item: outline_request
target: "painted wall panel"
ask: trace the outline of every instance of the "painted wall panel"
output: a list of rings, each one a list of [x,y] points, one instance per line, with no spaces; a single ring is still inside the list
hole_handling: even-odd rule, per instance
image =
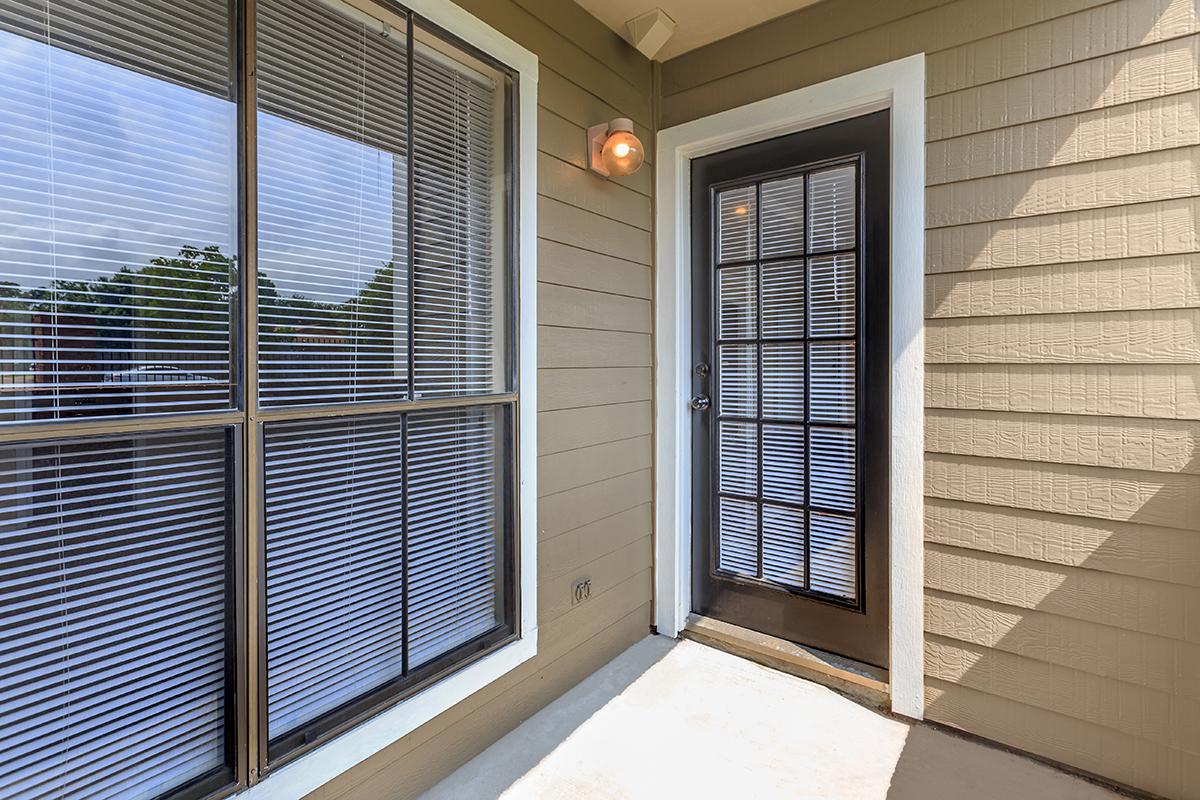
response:
[[[905,0],[882,6],[834,0],[676,58],[662,67],[661,126],[666,127],[920,51],[927,52],[926,505],[927,716],[1140,789],[1184,800],[1200,799],[1200,695],[1195,678],[1200,670],[1200,324],[1200,14],[1193,0]]]

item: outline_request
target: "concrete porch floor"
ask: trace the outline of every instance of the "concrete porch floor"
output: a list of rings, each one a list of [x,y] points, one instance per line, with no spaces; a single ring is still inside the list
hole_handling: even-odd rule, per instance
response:
[[[588,800],[806,798],[825,800],[1012,800],[1112,800],[1120,795],[1028,759],[947,734],[927,726],[912,726],[873,712],[816,683],[776,671],[701,644],[653,636],[638,643],[428,791],[422,800]]]

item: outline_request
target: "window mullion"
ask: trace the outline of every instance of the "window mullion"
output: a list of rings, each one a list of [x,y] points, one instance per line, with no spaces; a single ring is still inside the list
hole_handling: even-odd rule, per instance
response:
[[[406,38],[406,118],[406,178],[407,294],[407,384],[409,400],[415,399],[415,245],[415,170],[413,160],[414,104],[413,100],[414,66],[414,17],[409,11]],[[408,430],[409,414],[402,417],[402,462],[401,477],[403,497],[402,514],[401,571],[403,675],[408,676],[410,671],[409,622],[409,518]]]
[[[407,259],[407,302],[408,312],[406,316],[407,330],[407,379],[409,399],[415,399],[415,295],[415,171],[413,154],[414,112],[413,92],[414,74],[414,17],[409,11],[406,45],[406,131],[405,144],[407,151],[406,167]]]
[[[262,529],[262,431],[258,416],[258,360],[257,156],[256,3],[251,0],[239,0],[240,28],[240,95],[238,99],[240,227],[242,262],[239,272],[239,290],[241,295],[240,340],[242,386],[240,407],[244,415],[242,461],[244,567],[238,588],[244,599],[242,625],[246,693],[238,702],[238,736],[246,745],[238,749],[243,758],[238,765],[239,782],[254,784],[266,763],[266,660],[263,618],[265,593],[265,571]]]

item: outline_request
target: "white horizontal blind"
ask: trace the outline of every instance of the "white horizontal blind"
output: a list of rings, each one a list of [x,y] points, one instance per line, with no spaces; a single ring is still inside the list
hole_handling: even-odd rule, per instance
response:
[[[218,775],[217,786],[228,780],[226,714],[230,699],[227,575],[232,534],[227,431],[209,430],[118,438],[100,437],[0,447],[0,604],[4,619],[0,653],[0,796],[12,800],[147,800],[209,775]]]
[[[504,554],[502,410],[489,407],[410,414],[406,423],[400,414],[366,415],[334,420],[309,420],[267,424],[265,431],[268,721],[273,741],[404,676],[406,644],[410,671],[496,628],[504,619],[502,570]]]
[[[492,406],[411,415],[408,428],[409,530],[409,665],[415,668],[497,627],[503,619],[501,568],[503,556],[503,411]]]
[[[166,79],[217,96],[229,97],[232,76],[230,66],[232,4],[226,0],[191,0],[185,3],[174,0],[0,0],[0,29],[41,41],[51,41],[57,48],[160,79]]]
[[[497,74],[489,76],[457,62],[427,44],[418,42],[414,53],[413,98],[414,235],[414,347],[416,396],[483,393],[504,390],[504,285],[501,275],[506,240],[501,199],[506,175],[502,131],[505,90]]]
[[[719,570],[855,602],[858,596],[857,366],[858,164],[848,163],[718,191],[715,202],[716,241],[717,401],[717,526]]]
[[[404,398],[408,390],[408,187],[406,30],[373,25],[316,0],[262,0],[257,4],[258,112],[258,219],[260,402],[265,406]]]
[[[230,92],[232,71],[229,5],[223,0],[137,3],[123,0],[3,0],[0,4],[0,238],[0,422],[227,408],[233,397],[231,294],[236,258],[236,111]]]
[[[270,424],[265,427],[265,469],[268,722],[272,740],[403,675],[403,422],[398,414],[347,419],[299,421]]]

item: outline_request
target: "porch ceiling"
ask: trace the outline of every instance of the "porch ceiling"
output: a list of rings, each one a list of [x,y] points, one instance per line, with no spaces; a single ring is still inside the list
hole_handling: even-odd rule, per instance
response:
[[[659,7],[678,23],[675,32],[655,57],[659,61],[665,61],[691,50],[804,7],[811,5],[820,0],[753,0],[749,2],[732,2],[728,0],[576,0],[577,3],[623,37],[627,36],[625,23],[634,17]]]

